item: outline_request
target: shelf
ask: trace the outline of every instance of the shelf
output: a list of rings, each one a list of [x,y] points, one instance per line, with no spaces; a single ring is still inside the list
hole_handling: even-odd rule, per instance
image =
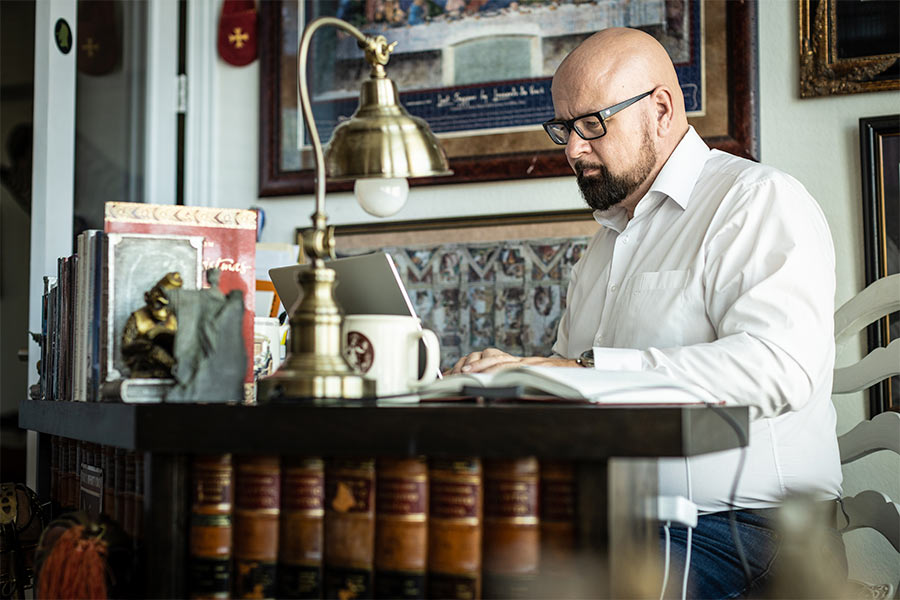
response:
[[[720,407],[715,411],[703,406],[606,407],[572,404],[522,403],[434,403],[382,406],[363,401],[319,406],[304,404],[274,404],[255,406],[216,404],[139,404],[64,402],[21,400],[19,407],[19,427],[39,432],[140,451],[167,453],[249,453],[310,454],[328,456],[461,456],[504,457],[533,455],[546,458],[600,460],[617,457],[690,456],[738,447],[735,431],[718,412],[729,414],[746,434],[748,427],[747,407]]]

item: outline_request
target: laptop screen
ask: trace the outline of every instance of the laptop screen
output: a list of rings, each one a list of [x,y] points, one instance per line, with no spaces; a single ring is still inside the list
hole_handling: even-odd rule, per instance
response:
[[[385,253],[374,253],[365,255],[343,258],[326,262],[326,266],[336,271],[335,300],[345,314],[383,314],[417,317],[415,310],[391,256]],[[285,309],[289,312],[300,299],[301,291],[297,278],[300,271],[308,270],[311,266],[297,264],[269,269],[269,275]]]

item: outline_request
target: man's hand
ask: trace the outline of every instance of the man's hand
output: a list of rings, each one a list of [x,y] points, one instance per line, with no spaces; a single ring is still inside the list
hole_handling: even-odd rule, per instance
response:
[[[495,348],[489,348],[482,351],[471,353],[461,358],[447,374],[491,372],[512,368],[523,365],[561,367],[574,367],[579,366],[574,359],[567,359],[555,357],[519,357],[511,355]]]

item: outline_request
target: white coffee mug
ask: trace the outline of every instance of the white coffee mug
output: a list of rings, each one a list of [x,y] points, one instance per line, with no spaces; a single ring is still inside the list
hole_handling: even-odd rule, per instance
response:
[[[362,314],[344,316],[342,328],[342,351],[349,364],[355,371],[376,382],[376,396],[399,396],[412,393],[418,387],[432,382],[436,379],[439,369],[439,343],[434,331],[421,328],[418,319],[410,316]],[[424,342],[426,360],[424,374],[419,379],[419,339]]]

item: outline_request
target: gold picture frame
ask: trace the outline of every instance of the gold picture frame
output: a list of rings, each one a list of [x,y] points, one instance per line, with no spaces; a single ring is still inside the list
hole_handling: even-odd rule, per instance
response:
[[[900,36],[896,33],[900,18],[900,2],[856,2],[832,0],[799,0],[800,97],[804,98],[900,89]]]
[[[563,211],[425,220],[371,223],[356,225],[335,226],[336,247],[341,251],[398,246],[413,246],[423,244],[463,243],[587,236],[592,235],[599,227],[589,209],[578,211]],[[295,243],[302,244],[302,227],[295,230]]]
[[[718,0],[702,0],[703,12],[701,41],[705,60],[704,75],[707,105],[704,115],[691,116],[690,122],[710,147],[755,160],[759,159],[757,12],[757,1],[725,2]],[[287,53],[285,41],[299,25],[284,14],[286,3],[298,0],[270,0],[260,4],[260,96],[259,195],[265,197],[313,193],[314,175],[308,152],[302,153],[298,167],[288,167],[283,164],[283,119],[286,108],[296,102],[296,62]],[[561,149],[553,144],[539,126],[530,131],[507,133],[475,133],[448,138],[443,142],[454,176],[412,179],[410,185],[467,183],[571,175],[571,170]],[[328,191],[347,191],[352,189],[352,182],[328,181]]]

